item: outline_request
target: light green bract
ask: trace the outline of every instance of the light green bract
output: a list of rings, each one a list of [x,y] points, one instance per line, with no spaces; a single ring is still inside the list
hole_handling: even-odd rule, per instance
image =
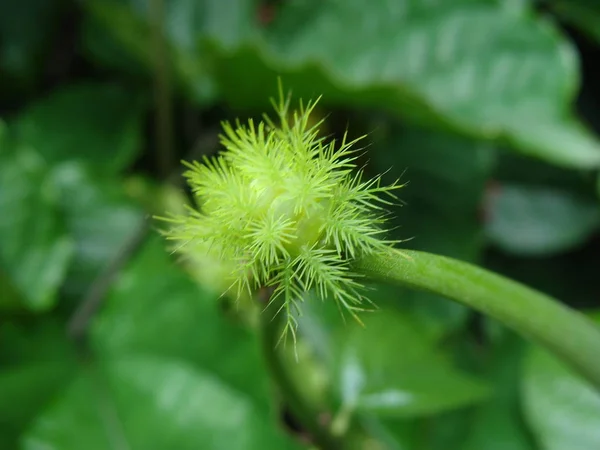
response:
[[[207,251],[233,267],[230,286],[240,295],[245,290],[251,292],[262,287],[272,287],[271,301],[277,300],[288,317],[286,331],[294,331],[300,302],[307,291],[314,289],[322,299],[332,298],[355,317],[365,299],[360,293],[361,286],[350,267],[351,259],[391,245],[392,241],[383,238],[386,213],[383,207],[395,199],[392,190],[402,187],[397,183],[385,187],[380,185],[380,177],[363,181],[362,171],[356,168],[357,152],[345,134],[339,145],[320,136],[319,127],[323,121],[311,125],[310,116],[317,102],[310,102],[304,107],[301,101],[298,111],[290,111],[290,97],[284,98],[280,90],[280,101],[274,104],[278,118],[276,123],[267,117],[256,125],[251,119],[247,125],[224,123],[221,142],[225,149],[214,158],[204,158],[203,162],[185,163],[189,170],[184,174],[197,200],[198,210],[190,209],[187,215],[169,219],[173,227],[166,231],[167,238],[179,241],[175,251],[185,253]]]

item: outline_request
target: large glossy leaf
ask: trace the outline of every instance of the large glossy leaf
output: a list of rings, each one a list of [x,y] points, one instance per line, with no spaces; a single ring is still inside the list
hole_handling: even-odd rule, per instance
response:
[[[238,105],[264,106],[267,92],[275,92],[275,74],[283,74],[287,84],[299,94],[309,96],[325,93],[327,100],[343,104],[366,104],[380,106],[415,121],[490,139],[504,139],[525,153],[570,167],[596,167],[600,165],[600,144],[572,118],[567,109],[577,87],[577,64],[575,54],[566,40],[548,23],[529,14],[518,14],[499,4],[478,0],[427,3],[415,0],[376,0],[366,7],[361,0],[321,2],[316,0],[283,3],[267,30],[254,25],[256,13],[250,0],[215,1],[205,0],[191,9],[189,1],[169,2],[166,20],[167,35],[175,56],[176,72],[190,85],[215,82],[229,101]],[[136,56],[149,48],[143,44],[150,31],[142,26],[148,16],[135,2],[107,2],[90,8],[95,17]]]
[[[508,252],[523,255],[546,255],[569,249],[586,241],[600,227],[600,205],[592,199],[588,199],[575,193],[553,188],[502,184],[491,198],[489,218],[487,225],[487,234],[491,242]]]
[[[566,165],[581,166],[597,166],[600,161],[600,145],[565,113],[566,103],[573,94],[577,76],[575,55],[568,45],[548,24],[524,14],[518,15],[501,6],[475,0],[427,3],[411,1],[378,0],[365,9],[361,1],[356,1],[290,3],[282,9],[259,54],[271,69],[288,73],[307,72],[306,67],[317,67],[316,73],[356,100],[380,105],[418,121],[452,128],[486,138],[504,138],[524,152]],[[320,88],[312,76],[302,90],[312,96]],[[236,91],[229,84],[227,94],[239,96],[249,93]]]
[[[532,348],[528,357],[524,375],[523,385],[524,411],[527,420],[543,450],[594,450],[600,447],[600,393],[591,385],[546,352],[538,348]]]
[[[97,358],[57,402],[42,413],[24,438],[24,449],[47,448],[66,449],[75,448],[103,449],[124,446],[130,450],[193,449],[225,449],[236,448],[249,450],[297,448],[296,444],[284,434],[271,407],[268,389],[269,379],[262,366],[255,336],[228,321],[219,314],[217,299],[201,290],[176,267],[163,247],[165,242],[155,235],[140,251],[116,281],[102,312],[92,326],[90,339]]]
[[[103,363],[96,367],[91,367],[68,389],[63,398],[38,419],[23,440],[23,450],[49,449],[72,450],[78,449],[103,450],[110,448],[120,448],[132,450],[160,450],[167,449],[194,450],[198,449],[215,450],[267,450],[300,448],[273,426],[272,421],[259,410],[245,394],[234,389],[210,373],[183,361],[151,356],[130,356],[121,360]]]
[[[17,120],[17,129],[20,139],[27,145],[33,148],[50,164],[67,161],[84,161],[97,173],[115,173],[127,167],[136,156],[140,148],[142,108],[142,102],[138,92],[119,85],[89,83],[70,86],[56,91],[29,107]]]
[[[62,282],[73,254],[73,243],[62,222],[59,207],[58,191],[46,165],[37,154],[28,148],[5,145],[0,150],[0,264],[4,272],[16,291],[20,293],[24,305],[34,311],[46,310],[52,307],[56,300],[57,292]]]

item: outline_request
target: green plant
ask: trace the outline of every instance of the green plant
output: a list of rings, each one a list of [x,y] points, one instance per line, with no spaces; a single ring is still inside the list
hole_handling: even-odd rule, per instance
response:
[[[600,2],[589,0],[488,1],[484,0],[300,0],[106,0],[102,1],[25,0],[0,2],[0,449],[57,450],[276,450],[341,449],[375,450],[597,450],[600,446],[600,394],[594,382],[596,330],[574,308],[599,325],[600,209],[600,64]],[[284,291],[274,299],[277,277],[231,276],[241,266],[236,258],[223,259],[212,243],[195,241],[181,252],[173,252],[184,240],[166,242],[156,228],[176,225],[152,220],[153,214],[199,214],[203,207],[184,185],[180,161],[215,161],[222,121],[229,121],[234,138],[238,140],[236,117],[255,117],[255,132],[280,77],[299,99],[323,98],[312,107],[307,130],[326,115],[317,136],[326,152],[334,136],[338,147],[366,134],[340,157],[355,166],[350,176],[403,188],[374,194],[364,214],[384,222],[367,224],[376,242],[335,256],[349,288],[342,291],[351,313],[330,293],[325,299],[300,276],[290,286],[300,294],[286,315]],[[277,344],[287,326],[297,341]],[[290,257],[299,246],[283,244]],[[294,127],[293,113],[282,124]]]
[[[319,134],[320,122],[310,126],[310,116],[317,102],[311,102],[295,111],[290,110],[290,96],[284,98],[280,85],[280,100],[275,106],[279,120],[277,124],[267,117],[256,125],[251,120],[246,127],[237,122],[235,129],[225,122],[221,143],[226,149],[214,158],[186,165],[191,169],[185,174],[199,209],[190,208],[187,214],[167,219],[172,225],[164,234],[176,243],[175,250],[183,254],[208,253],[219,259],[233,263],[230,288],[239,296],[244,291],[251,295],[261,289],[269,289],[266,306],[276,310],[270,317],[269,323],[281,312],[285,314],[283,333],[292,332],[296,343],[297,316],[302,314],[301,303],[308,292],[314,289],[322,301],[333,300],[360,321],[357,314],[364,300],[358,278],[363,276],[438,293],[487,314],[546,347],[569,363],[600,390],[600,329],[581,314],[563,306],[556,300],[483,269],[451,259],[421,252],[402,252],[393,248],[391,242],[379,236],[386,232],[384,206],[390,202],[381,197],[402,185],[381,186],[379,177],[364,182],[361,171],[356,172],[355,155],[345,137],[338,149],[334,140],[327,143]],[[305,411],[301,400],[276,361],[271,366],[293,408],[325,446],[331,446],[315,424],[314,413]],[[267,323],[268,337],[265,347],[268,355],[273,352],[277,341],[272,339],[278,326]]]
[[[262,287],[273,287],[271,299],[286,315],[287,323],[285,330],[294,333],[297,326],[295,315],[299,313],[303,294],[314,287],[321,299],[333,298],[344,311],[348,311],[357,319],[356,311],[360,310],[364,300],[356,274],[351,271],[349,262],[361,255],[383,252],[391,243],[380,236],[384,233],[385,213],[380,205],[388,203],[381,195],[393,198],[392,191],[402,186],[396,184],[385,187],[380,186],[380,177],[365,181],[361,172],[354,173],[357,151],[351,147],[358,141],[346,142],[345,136],[338,148],[336,141],[327,142],[318,133],[323,120],[311,125],[310,116],[318,102],[310,102],[296,111],[290,111],[291,96],[284,98],[280,86],[280,101],[274,105],[278,116],[277,124],[267,117],[256,126],[252,120],[245,126],[237,123],[235,129],[226,123],[221,141],[226,151],[213,158],[187,165],[190,169],[185,175],[199,205],[199,210],[190,209],[189,214],[169,219],[173,226],[165,232],[167,238],[176,241],[176,251],[187,254],[207,252],[232,265],[231,287],[239,297],[243,290],[251,293]]]

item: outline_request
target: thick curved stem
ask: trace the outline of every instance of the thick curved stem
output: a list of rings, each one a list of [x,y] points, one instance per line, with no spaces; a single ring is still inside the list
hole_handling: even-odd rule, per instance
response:
[[[544,346],[569,364],[600,390],[600,328],[582,314],[565,306],[556,300],[523,285],[473,265],[442,256],[416,251],[390,249],[386,252],[380,252],[362,258],[354,263],[355,270],[377,280],[406,286],[435,293],[463,304],[496,319],[531,340]]]
[[[277,347],[282,331],[282,321],[286,319],[283,313],[278,313],[279,305],[271,303],[261,315],[261,344],[266,363],[272,378],[285,404],[310,436],[313,442],[322,450],[338,450],[343,448],[341,440],[332,434],[330,430],[319,422],[319,411],[314,408],[302,394],[288,372],[289,368],[283,360]]]

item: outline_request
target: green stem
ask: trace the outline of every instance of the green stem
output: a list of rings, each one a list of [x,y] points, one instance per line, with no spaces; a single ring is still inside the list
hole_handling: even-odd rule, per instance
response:
[[[473,265],[437,255],[416,251],[390,249],[389,251],[367,256],[355,263],[356,270],[376,280],[395,283],[435,293],[456,301],[494,318],[533,341],[544,346],[567,362],[600,390],[600,328],[582,314],[565,306],[556,300],[523,285]]]
[[[156,146],[157,168],[161,176],[166,179],[172,172],[174,163],[173,132],[171,77],[169,65],[169,52],[165,34],[165,0],[151,0],[149,12],[152,26],[152,34],[151,49],[154,59],[154,69],[155,85],[154,90],[156,114],[155,120],[156,130]]]
[[[285,320],[285,315],[281,312],[277,314],[279,305],[271,303],[260,316],[261,322],[261,343],[267,366],[280,394],[283,398],[285,404],[310,436],[319,449],[335,450],[343,448],[342,443],[333,435],[329,429],[319,423],[319,411],[312,407],[299,390],[297,385],[291,377],[277,345],[282,331],[282,320]]]

